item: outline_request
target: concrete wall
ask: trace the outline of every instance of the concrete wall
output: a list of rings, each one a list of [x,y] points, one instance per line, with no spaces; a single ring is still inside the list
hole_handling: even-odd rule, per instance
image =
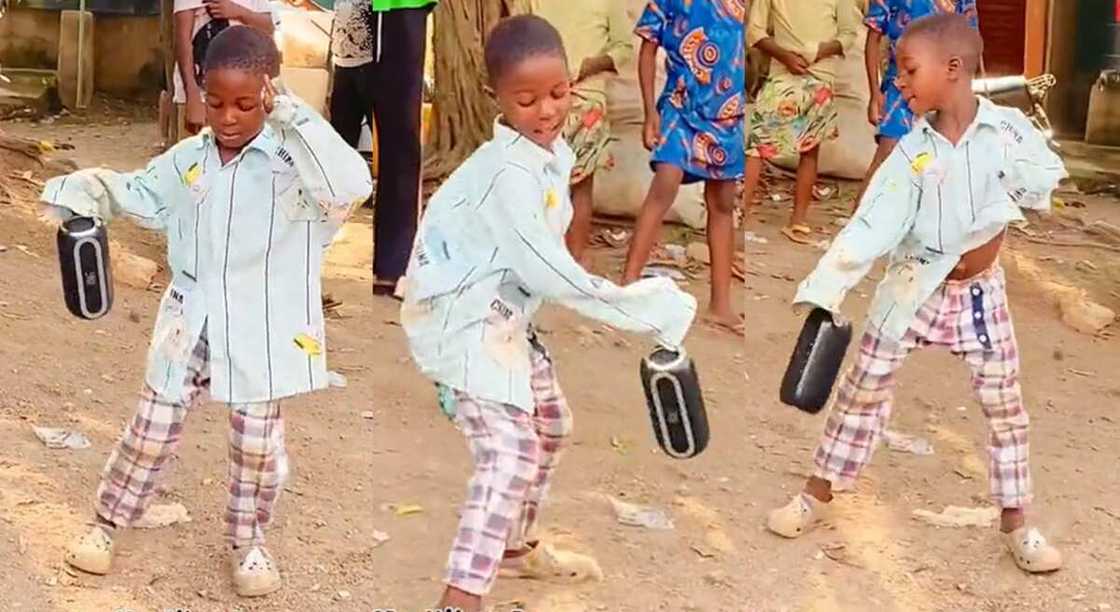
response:
[[[157,16],[141,17],[96,15],[95,20],[95,59],[94,80],[95,90],[120,96],[142,96],[160,91],[163,71],[159,20]],[[11,67],[53,69],[57,68],[60,25],[60,12],[15,8],[0,21],[0,64]]]

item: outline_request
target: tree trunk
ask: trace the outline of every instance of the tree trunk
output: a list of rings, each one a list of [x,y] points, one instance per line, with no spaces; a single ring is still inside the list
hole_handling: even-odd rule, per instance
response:
[[[496,106],[484,90],[485,72],[482,57],[487,32],[503,17],[529,12],[529,0],[446,0],[437,5],[434,15],[433,50],[435,60],[434,79],[435,85],[432,115],[432,129],[424,170],[425,180],[441,181],[481,144],[491,137],[493,120],[497,112]]]

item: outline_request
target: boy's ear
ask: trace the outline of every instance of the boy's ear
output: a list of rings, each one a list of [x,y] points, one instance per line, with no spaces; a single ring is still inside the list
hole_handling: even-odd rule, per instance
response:
[[[959,78],[963,74],[964,62],[960,56],[955,55],[950,57],[947,63],[947,69],[951,79]]]

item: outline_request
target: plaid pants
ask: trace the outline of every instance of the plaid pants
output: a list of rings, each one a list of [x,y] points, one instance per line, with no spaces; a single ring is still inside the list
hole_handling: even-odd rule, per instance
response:
[[[962,282],[946,281],[920,309],[911,328],[900,342],[889,340],[870,328],[861,339],[857,361],[844,375],[814,458],[816,476],[838,485],[850,485],[869,462],[889,418],[897,369],[913,349],[932,345],[946,347],[954,354],[963,358],[971,370],[972,385],[988,423],[989,491],[991,500],[1002,508],[1021,508],[1031,500],[1031,482],[1028,464],[1028,416],[1024,408],[1019,381],[1019,359],[1016,339],[1006,300],[1005,278],[999,265],[976,277]]]
[[[147,385],[142,391],[137,411],[108,460],[96,493],[95,511],[100,518],[125,528],[140,518],[152,500],[162,471],[178,447],[187,413],[200,404],[209,387],[209,347],[204,333],[190,357],[186,398],[180,401],[161,397]],[[271,520],[274,506],[288,471],[287,457],[284,445],[284,426],[279,402],[230,404],[228,507],[226,513],[227,539],[232,546],[241,547],[263,544],[263,529]]]
[[[572,417],[547,352],[539,348],[533,351],[531,384],[535,400],[535,412],[531,414],[514,406],[476,399],[455,390],[456,424],[467,438],[476,468],[468,485],[468,496],[462,510],[459,526],[449,557],[445,580],[448,585],[471,594],[484,595],[490,591],[506,550],[518,550],[531,542],[539,507],[547,493],[551,476],[572,429]]]

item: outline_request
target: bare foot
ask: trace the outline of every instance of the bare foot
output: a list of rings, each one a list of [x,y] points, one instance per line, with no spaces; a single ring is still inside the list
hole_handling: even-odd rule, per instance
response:
[[[710,327],[742,337],[746,334],[745,315],[730,313],[718,313],[710,311],[702,317],[702,322]]]

